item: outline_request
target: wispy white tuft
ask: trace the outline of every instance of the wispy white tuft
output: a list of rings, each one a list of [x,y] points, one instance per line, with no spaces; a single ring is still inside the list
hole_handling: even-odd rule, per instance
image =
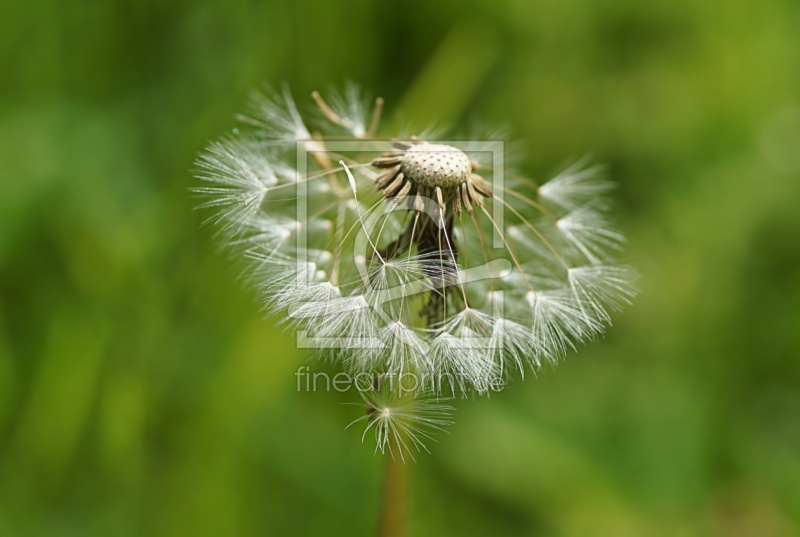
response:
[[[472,308],[467,308],[456,313],[440,330],[431,343],[431,355],[436,370],[441,376],[437,381],[438,386],[448,385],[453,392],[457,389],[464,391],[470,387],[483,394],[490,389],[499,372],[498,364],[494,363],[491,337],[495,318]]]
[[[611,225],[607,218],[597,210],[588,205],[584,205],[575,209],[557,221],[556,227],[571,244],[593,265],[599,265],[608,259],[609,249],[618,252],[622,250],[622,246],[625,241],[625,237]]]
[[[314,337],[337,340],[336,346],[344,353],[355,351],[354,356],[358,356],[362,350],[367,353],[366,340],[375,336],[379,328],[379,320],[364,295],[353,295],[331,300],[326,305],[326,314],[315,319],[319,322],[310,323],[307,328]],[[350,359],[347,364],[354,373],[361,372],[358,368],[361,364]]]
[[[254,215],[244,223],[240,231],[241,237],[231,239],[231,244],[248,246],[257,249],[264,256],[274,255],[287,243],[296,231],[299,225],[297,221],[287,216],[279,215],[272,215],[261,212]]]
[[[307,129],[290,93],[288,87],[284,86],[280,94],[269,89],[266,94],[257,94],[253,97],[252,112],[248,115],[239,115],[239,119],[256,127],[258,135],[266,140],[287,143],[293,143],[299,140],[308,140],[312,137]]]
[[[517,370],[524,377],[526,363],[533,371],[540,366],[539,355],[536,351],[530,328],[511,320],[500,318],[494,324],[490,340],[490,347],[493,351],[498,365],[500,375],[507,375],[513,370]]]
[[[204,153],[200,155],[196,163],[199,178],[217,186],[199,187],[192,190],[209,199],[199,208],[213,208],[217,210],[211,221],[220,225],[223,230],[233,229],[237,232],[250,221],[259,210],[269,188],[277,184],[278,180],[269,154],[251,140],[227,140],[210,144]]]
[[[621,310],[623,306],[631,303],[631,299],[635,296],[636,290],[633,284],[636,274],[630,267],[622,266],[589,266],[570,269],[568,276],[570,286],[582,311],[605,322],[610,322],[610,317],[606,309]]]
[[[345,128],[356,138],[362,138],[365,134],[367,130],[367,120],[370,104],[363,94],[359,85],[349,81],[345,85],[343,92],[333,90],[329,96],[329,103],[331,108],[340,119],[341,126]]]
[[[273,303],[271,313],[275,313],[288,308],[288,315],[283,321],[296,326],[301,326],[305,323],[322,321],[339,311],[339,302],[342,298],[340,289],[327,281],[311,285],[289,286],[275,292],[272,298]]]
[[[299,263],[295,258],[270,251],[265,251],[258,248],[250,248],[245,253],[247,258],[250,262],[250,267],[248,280],[256,283],[266,301],[271,304],[287,289],[294,287],[306,286],[313,283],[318,270],[316,263],[312,262]]]
[[[599,166],[586,167],[589,162],[589,158],[583,158],[562,172],[550,181],[539,187],[539,194],[541,198],[555,204],[564,209],[570,210],[591,201],[596,200],[613,188],[614,184],[602,178],[603,167]]]
[[[564,291],[547,291],[535,293],[529,292],[526,296],[531,308],[532,336],[532,344],[536,356],[552,361],[556,361],[570,349],[574,349],[574,341],[582,341],[592,337],[602,329],[602,325],[591,315],[582,310],[575,299],[568,293]]]
[[[390,321],[379,331],[378,336],[384,344],[378,355],[373,357],[375,364],[371,367],[365,367],[365,369],[384,370],[395,378],[400,378],[406,375],[414,375],[415,385],[409,389],[424,391],[430,388],[425,381],[433,371],[432,363],[429,356],[429,345],[413,330],[403,323],[395,321]]]
[[[428,397],[415,394],[398,395],[398,391],[390,388],[390,382],[386,379],[383,386],[373,390],[366,390],[360,392],[366,406],[366,414],[350,423],[347,427],[364,422],[366,426],[362,435],[362,442],[372,430],[376,441],[376,451],[387,452],[393,457],[400,457],[404,462],[407,455],[414,461],[414,452],[428,451],[425,441],[435,441],[434,433],[445,431],[445,427],[451,425],[452,407],[441,403],[438,398]]]

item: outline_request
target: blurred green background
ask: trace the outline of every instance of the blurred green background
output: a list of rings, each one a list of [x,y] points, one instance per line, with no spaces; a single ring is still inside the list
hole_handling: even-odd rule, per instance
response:
[[[190,195],[192,161],[206,142],[235,127],[234,115],[261,84],[288,82],[301,106],[310,106],[309,93],[352,78],[386,99],[389,124],[397,120],[508,123],[523,140],[530,174],[544,180],[567,158],[590,153],[610,166],[621,225],[630,238],[629,257],[642,273],[640,298],[616,320],[606,339],[582,348],[561,364],[489,398],[457,402],[456,424],[412,468],[412,535],[657,536],[797,536],[800,514],[800,4],[793,0],[464,0],[388,2],[361,0],[199,0],[1,0],[0,19],[0,536],[105,536],[372,535],[376,524],[382,460],[345,425],[360,414],[354,394],[296,393],[294,371],[307,359],[271,321],[264,322],[255,298],[237,280],[239,268],[218,249]]]

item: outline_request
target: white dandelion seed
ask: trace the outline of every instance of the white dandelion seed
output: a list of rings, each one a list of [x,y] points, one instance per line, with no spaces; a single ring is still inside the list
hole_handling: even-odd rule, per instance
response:
[[[632,282],[635,278],[635,273],[630,267],[622,266],[592,266],[572,268],[569,271],[569,283],[576,299],[582,310],[589,311],[591,315],[604,322],[610,322],[610,317],[606,308],[619,311],[626,305],[629,305],[636,292]]]
[[[256,127],[256,134],[263,139],[273,143],[293,143],[298,140],[310,140],[311,136],[295,104],[288,87],[284,86],[280,94],[269,89],[265,94],[255,94],[252,101],[250,114],[238,115],[239,119]]]
[[[588,202],[594,201],[606,194],[614,187],[613,183],[602,178],[603,167],[597,165],[587,167],[588,157],[578,161],[539,188],[539,194],[542,199],[569,210]]]
[[[375,450],[404,460],[407,455],[414,461],[414,452],[428,451],[426,441],[435,441],[434,435],[438,432],[443,432],[445,427],[452,424],[451,418],[453,407],[441,403],[440,399],[430,396],[416,396],[410,393],[398,394],[398,390],[393,388],[388,380],[382,380],[381,386],[359,392],[366,406],[366,415],[358,418],[349,424],[348,428],[356,423],[367,422],[361,439],[363,443],[368,433],[373,432],[376,442]]]
[[[249,224],[259,211],[270,187],[274,186],[278,181],[268,151],[259,150],[257,143],[248,139],[226,140],[212,143],[197,161],[197,177],[216,186],[195,187],[194,191],[208,200],[199,207],[217,209],[216,214],[209,219],[213,222],[220,225],[223,230],[233,229],[238,232],[243,227]]]
[[[489,347],[494,350],[496,363],[500,374],[507,375],[514,370],[518,371],[523,378],[526,366],[535,371],[540,365],[540,356],[537,354],[530,328],[513,320],[498,318],[494,324]]]
[[[413,329],[398,321],[390,321],[379,331],[378,336],[383,342],[384,346],[378,349],[369,359],[371,363],[358,364],[355,370],[377,370],[398,378],[402,377],[409,373],[413,373],[415,381],[427,377],[432,372],[432,366],[429,355],[429,346]]]
[[[575,209],[557,221],[556,226],[565,239],[583,255],[587,261],[594,265],[601,265],[608,257],[608,252],[620,252],[625,242],[625,236],[615,229],[605,216],[598,210],[588,205],[584,205]]]
[[[316,91],[312,94],[326,120],[322,127],[329,127],[331,123],[343,128],[355,138],[363,138],[367,133],[369,128],[367,116],[369,105],[362,96],[361,87],[351,82],[347,82],[343,92],[334,90],[329,93],[327,103]]]

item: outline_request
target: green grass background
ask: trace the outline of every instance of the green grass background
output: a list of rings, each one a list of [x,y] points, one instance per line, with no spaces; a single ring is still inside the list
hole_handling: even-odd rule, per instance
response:
[[[412,466],[412,535],[653,536],[797,536],[800,526],[800,47],[800,4],[794,0],[411,0],[404,2],[356,0],[103,0],[1,0],[0,5],[0,536],[165,536],[372,535],[376,525],[381,459],[344,425],[359,415],[354,394],[296,393],[294,371],[307,360],[291,337],[263,320],[254,297],[237,282],[238,267],[218,251],[189,194],[191,163],[204,144],[235,126],[234,115],[260,84],[288,82],[304,107],[311,92],[352,78],[387,100],[388,127],[402,116],[416,121],[508,123],[524,141],[528,174],[544,180],[567,158],[593,153],[621,185],[614,195],[632,263],[639,267],[641,295],[615,322],[605,339],[584,347],[561,364],[487,399],[457,401],[456,426]]]

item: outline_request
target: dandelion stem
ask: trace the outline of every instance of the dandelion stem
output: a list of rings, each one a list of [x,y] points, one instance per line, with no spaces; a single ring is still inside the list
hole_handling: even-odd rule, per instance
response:
[[[403,447],[393,434],[390,438],[391,454],[385,457],[385,464],[382,500],[379,523],[379,537],[403,537],[406,533],[407,505],[408,477],[408,468],[406,462],[401,455]]]

